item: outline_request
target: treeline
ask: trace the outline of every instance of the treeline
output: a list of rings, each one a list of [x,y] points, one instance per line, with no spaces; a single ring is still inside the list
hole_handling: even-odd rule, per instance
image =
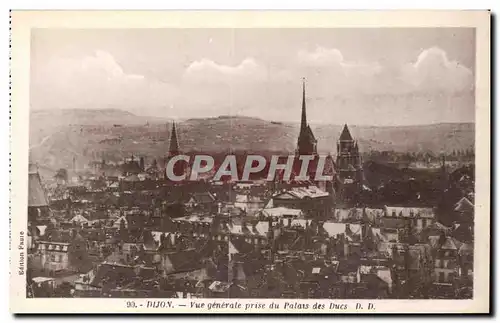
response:
[[[378,151],[374,150],[363,153],[363,159],[386,163],[388,162],[397,163],[432,162],[440,162],[444,156],[446,161],[473,161],[475,156],[475,151],[473,147],[465,149],[456,150],[455,149],[450,152],[436,153],[430,151],[414,152],[397,152],[392,150],[386,151]]]

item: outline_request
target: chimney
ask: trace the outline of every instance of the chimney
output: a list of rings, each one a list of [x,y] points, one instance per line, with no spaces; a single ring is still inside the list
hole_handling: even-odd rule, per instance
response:
[[[141,170],[144,171],[145,171],[145,161],[144,157],[140,157],[139,165]]]
[[[361,237],[363,240],[366,236],[367,238],[368,232],[368,227],[367,223],[363,222],[361,225]]]
[[[268,220],[268,235],[269,239],[274,239],[273,222],[273,221],[272,217],[269,217]]]

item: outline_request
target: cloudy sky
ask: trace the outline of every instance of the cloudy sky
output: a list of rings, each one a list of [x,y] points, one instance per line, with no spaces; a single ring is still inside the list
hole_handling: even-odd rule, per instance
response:
[[[475,37],[473,29],[457,28],[427,28],[401,29],[379,28],[373,29],[178,29],[90,30],[37,29],[32,31],[31,92],[31,109],[86,108],[90,109],[117,108],[143,115],[183,118],[229,115],[245,115],[280,121],[298,121],[300,117],[301,95],[301,78],[306,77],[308,116],[310,123],[381,125],[425,124],[441,122],[474,122]]]

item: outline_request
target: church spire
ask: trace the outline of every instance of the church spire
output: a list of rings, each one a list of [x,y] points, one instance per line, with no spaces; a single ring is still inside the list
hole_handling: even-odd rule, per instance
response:
[[[303,83],[303,87],[302,106],[301,125],[300,130],[301,134],[305,132],[307,129],[307,124],[306,109],[305,90],[305,78],[302,78]]]
[[[170,139],[170,143],[168,155],[171,156],[176,155],[180,152],[179,150],[179,146],[176,128],[175,121],[173,121],[172,126],[171,134]]]
[[[353,141],[353,139],[348,128],[347,124],[345,124],[339,139],[341,141]]]
[[[303,82],[302,105],[301,122],[299,135],[297,144],[297,148],[296,152],[300,155],[309,155],[313,154],[314,155],[317,153],[316,148],[316,144],[317,142],[311,129],[307,122],[306,109],[305,86],[305,78],[302,79]]]

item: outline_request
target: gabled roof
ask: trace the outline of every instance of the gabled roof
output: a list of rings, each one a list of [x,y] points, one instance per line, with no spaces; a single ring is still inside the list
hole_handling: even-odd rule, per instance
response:
[[[39,233],[40,236],[44,236],[45,234],[45,230],[46,232],[47,225],[40,225],[35,227],[38,229]]]
[[[125,173],[138,174],[142,172],[142,170],[140,167],[138,162],[134,160],[135,161],[128,161],[120,166],[123,173]]]
[[[28,178],[29,176],[29,184],[28,189],[29,187],[28,200],[28,207],[37,207],[48,206],[47,198],[41,184],[39,173],[35,172],[36,173],[29,173]]]
[[[295,187],[287,191],[277,195],[273,197],[275,198],[284,199],[302,199],[306,197],[311,198],[325,197],[329,195],[329,193],[322,190],[316,186],[310,186],[308,187]]]
[[[262,198],[258,196],[254,196],[249,194],[237,194],[235,198],[235,202],[240,203],[258,203],[263,202]]]
[[[298,217],[302,215],[302,210],[298,209],[294,209],[283,207],[277,207],[273,208],[266,208],[261,211],[261,214],[267,218],[268,217],[282,217],[287,216]]]
[[[458,201],[455,205],[455,211],[462,212],[473,212],[474,210],[474,205],[470,200],[465,197],[464,197]]]
[[[453,237],[447,236],[443,238],[442,236],[429,236],[428,238],[430,246],[435,249],[450,250],[458,250],[462,247],[463,243]]]
[[[341,141],[353,141],[353,139],[348,128],[347,124],[345,124],[339,139]]]
[[[254,249],[252,245],[248,243],[243,239],[233,239],[228,243],[229,249],[229,254],[233,255],[234,254],[244,254],[252,252]]]
[[[162,233],[166,239],[170,240],[170,245],[173,245],[175,241],[176,237],[176,233],[166,232],[152,231],[151,234],[153,238],[153,239],[158,246],[161,244],[161,239]]]
[[[466,255],[473,255],[474,249],[473,244],[463,243],[459,250],[459,255],[463,256]]]
[[[308,219],[293,219],[291,223],[291,225],[292,227],[297,226],[304,228],[304,229],[311,224],[312,220]]]
[[[434,235],[434,236],[442,234],[448,234],[451,232],[451,228],[445,226],[439,222],[436,221],[424,229],[423,232],[424,233],[427,235]]]
[[[132,182],[140,181],[140,179],[137,174],[133,174],[129,176],[123,179],[125,180],[123,181]]]
[[[109,284],[118,287],[124,286],[132,281],[136,276],[134,269],[134,267],[121,264],[113,263],[103,263],[98,266],[99,267],[86,275],[90,281],[90,285],[95,286],[101,287],[105,284]]]
[[[193,249],[188,249],[190,250],[186,250],[178,252],[167,253],[166,256],[172,265],[173,269],[169,274],[182,272],[186,272],[195,270],[203,268],[203,265],[197,251]]]
[[[446,238],[445,242],[441,245],[441,249],[448,250],[459,250],[463,243],[454,238],[450,237],[446,237]]]
[[[71,222],[75,222],[79,223],[88,222],[88,221],[85,217],[80,214],[78,214],[74,216],[70,221]]]
[[[339,223],[326,221],[323,225],[323,229],[325,230],[329,237],[334,237],[340,234],[345,234],[347,239],[352,241],[353,240],[358,240],[353,238],[358,235],[361,237],[361,225],[359,224]]]
[[[211,203],[215,201],[215,197],[209,192],[203,192],[201,193],[194,193],[192,196],[192,197],[196,203]]]
[[[235,235],[251,236],[260,237],[267,237],[267,234],[269,230],[269,223],[266,221],[260,221],[254,225],[248,223],[238,224],[234,224],[230,226],[229,227],[230,232]]]
[[[224,293],[228,291],[230,286],[231,286],[231,283],[227,282],[218,281],[214,281],[209,287],[209,290],[216,293]]]
[[[360,265],[358,269],[361,275],[374,275],[376,276],[386,283],[390,287],[392,287],[392,279],[391,272],[389,268],[384,266],[374,266]]]
[[[435,216],[433,208],[417,207],[409,207],[389,206],[385,206],[386,216],[389,217],[413,217],[411,216],[426,218],[434,218]]]
[[[364,214],[369,221],[373,222],[377,221],[375,220],[384,216],[384,211],[383,209],[371,208],[364,208]]]

